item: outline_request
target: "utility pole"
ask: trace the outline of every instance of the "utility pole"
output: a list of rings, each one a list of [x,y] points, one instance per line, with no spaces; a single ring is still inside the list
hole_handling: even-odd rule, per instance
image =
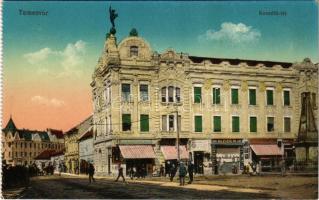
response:
[[[176,113],[176,117],[177,121],[176,119],[177,123],[176,122],[177,126],[177,158],[179,164],[180,162],[180,155],[179,140],[179,123],[178,112],[178,108],[177,106]]]

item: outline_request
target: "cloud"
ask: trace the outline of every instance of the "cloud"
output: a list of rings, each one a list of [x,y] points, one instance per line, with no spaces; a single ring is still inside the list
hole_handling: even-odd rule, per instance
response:
[[[25,54],[23,56],[30,64],[35,65],[39,67],[38,71],[37,69],[38,74],[49,73],[47,74],[52,74],[51,70],[43,66],[52,65],[55,69],[59,69],[57,73],[55,73],[55,77],[61,77],[70,76],[74,75],[78,77],[81,76],[82,72],[79,68],[84,64],[84,57],[86,50],[86,42],[79,40],[78,42],[72,43],[67,44],[63,50],[53,50],[48,47],[38,50],[38,51]]]
[[[40,50],[39,51],[30,53],[24,54],[24,56],[23,56],[29,63],[34,64],[41,62],[47,59],[50,54],[54,54],[54,52],[49,48],[44,48]]]
[[[225,41],[229,41],[235,43],[239,43],[257,41],[261,36],[261,34],[259,30],[253,28],[242,23],[235,24],[230,22],[225,22],[221,24],[221,28],[217,31],[212,29],[207,30],[204,34],[200,35],[199,38],[201,40],[212,40],[221,41],[221,40]]]
[[[34,96],[31,99],[32,102],[48,106],[59,107],[61,107],[65,105],[65,102],[61,100],[55,98],[49,99],[49,98],[38,95]]]

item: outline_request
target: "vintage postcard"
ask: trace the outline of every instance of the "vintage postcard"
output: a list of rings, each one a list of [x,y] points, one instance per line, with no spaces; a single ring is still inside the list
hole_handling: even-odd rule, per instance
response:
[[[318,193],[318,19],[318,1],[3,1],[2,6],[2,124],[1,129],[2,197],[6,199],[120,199],[318,199]]]

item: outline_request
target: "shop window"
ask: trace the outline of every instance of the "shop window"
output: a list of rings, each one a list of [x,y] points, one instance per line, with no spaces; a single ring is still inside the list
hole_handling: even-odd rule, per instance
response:
[[[123,114],[122,117],[122,130],[125,131],[130,131],[131,129],[131,115],[129,114]]]
[[[257,117],[250,117],[250,132],[257,132]]]
[[[256,89],[249,89],[249,105],[256,105]]]
[[[238,88],[232,88],[231,91],[231,103],[234,104],[238,104],[239,103],[238,92]]]
[[[213,104],[220,104],[220,88],[213,88]]]
[[[149,115],[141,115],[140,118],[140,124],[141,132],[148,132],[149,130]]]
[[[221,132],[221,116],[214,116],[213,118],[214,132]]]
[[[232,132],[240,132],[240,118],[237,116],[232,116]]]
[[[267,117],[267,132],[274,132],[274,117]]]
[[[140,100],[143,101],[148,101],[148,85],[142,84],[144,85],[140,85]]]
[[[291,118],[289,117],[284,117],[284,132],[288,133],[291,132]]]
[[[138,56],[138,47],[136,46],[131,46],[130,49],[130,57],[137,56]]]
[[[284,90],[283,92],[284,102],[284,106],[290,106],[290,91],[288,90]]]
[[[167,131],[167,115],[162,115],[162,131]]]
[[[201,95],[201,87],[194,87],[194,103],[200,103],[202,98]]]
[[[195,116],[194,120],[195,118],[195,132],[202,132],[202,116]]]
[[[273,98],[273,90],[268,90],[270,89],[266,90],[266,95],[267,105],[274,105]]]
[[[122,101],[129,102],[130,100],[130,91],[131,93],[130,88],[130,84],[122,84]]]

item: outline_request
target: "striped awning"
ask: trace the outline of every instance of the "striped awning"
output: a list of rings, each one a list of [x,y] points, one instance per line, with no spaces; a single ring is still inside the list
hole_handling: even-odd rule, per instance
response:
[[[152,145],[119,145],[120,150],[122,155],[124,159],[146,159],[151,158],[151,159],[155,158],[155,154]]]
[[[177,159],[177,147],[175,146],[161,146],[161,150],[163,153],[165,161],[166,160],[173,160]],[[180,159],[188,159],[189,155],[188,151],[187,151],[185,146],[180,146]]]
[[[278,144],[266,144],[264,145],[258,144],[254,145],[250,145],[250,146],[257,156],[267,156],[282,155],[282,151],[281,150],[277,145]]]

